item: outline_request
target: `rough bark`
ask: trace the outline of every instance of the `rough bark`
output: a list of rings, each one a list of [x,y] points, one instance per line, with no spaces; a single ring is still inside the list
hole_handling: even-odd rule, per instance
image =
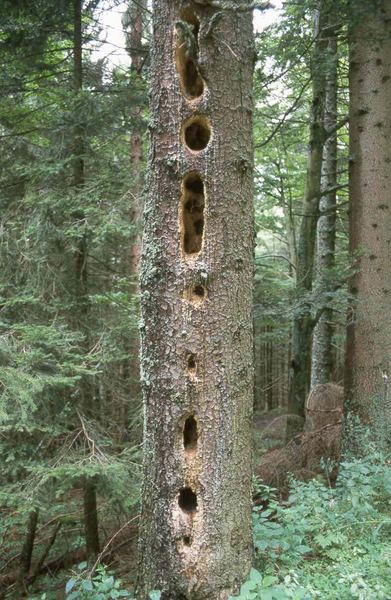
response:
[[[317,226],[316,265],[316,277],[315,288],[324,303],[326,295],[332,293],[334,289],[330,274],[331,270],[334,265],[336,230],[336,196],[337,174],[336,164],[337,156],[337,134],[336,130],[337,118],[337,42],[335,26],[336,15],[329,15],[329,25],[327,29],[327,52],[328,56],[325,86],[325,96],[324,125],[327,131],[334,130],[333,134],[328,137],[324,145],[321,178],[321,190],[331,190],[320,198],[320,215]],[[333,333],[332,322],[333,312],[331,308],[326,308],[314,329],[311,362],[311,390],[315,385],[328,383],[331,379],[333,368],[332,337]]]
[[[391,111],[390,107],[391,87],[391,7],[389,2],[382,1],[372,5],[361,0],[350,4],[354,22],[350,35],[350,201],[350,251],[356,254],[355,264],[357,271],[350,281],[350,291],[356,299],[352,307],[353,314],[348,327],[346,362],[346,390],[350,408],[366,423],[378,423],[380,413],[383,420],[390,417],[385,417],[383,401],[387,401],[388,387],[383,383],[390,376],[391,360],[391,201],[390,188],[391,140]]]
[[[325,75],[323,65],[326,42],[323,33],[326,15],[325,1],[323,1],[319,10],[315,10],[314,31],[314,47],[312,59],[312,106],[311,110],[309,152],[307,164],[306,181],[302,210],[303,214],[297,241],[297,258],[296,281],[297,298],[299,306],[293,319],[291,375],[288,406],[289,414],[304,416],[304,402],[310,386],[311,350],[312,331],[314,326],[311,310],[311,303],[306,298],[312,290],[315,246],[317,221],[319,217],[319,205],[321,186],[321,173],[323,149],[325,138],[323,122],[325,90]],[[296,418],[288,419],[287,434],[288,440],[296,433],[295,428]]]
[[[85,339],[84,345],[86,354],[89,350],[89,332],[88,321],[89,313],[88,280],[88,247],[87,234],[85,230],[85,215],[82,207],[74,216],[80,224],[82,230],[75,258],[74,287],[77,304],[77,312],[76,319],[78,328],[84,333]],[[97,509],[95,481],[85,476],[83,488],[84,522],[87,557],[92,560],[99,552],[98,516]],[[79,95],[83,88],[82,37],[82,14],[83,0],[74,0],[74,29],[73,33],[74,61],[74,75],[75,109],[77,105]],[[84,152],[83,123],[77,118],[77,123],[74,129],[73,183],[76,189],[81,189],[85,183],[84,162]],[[92,416],[93,412],[93,395],[92,382],[88,377],[84,376],[81,381],[81,395],[83,410],[87,415]]]
[[[248,574],[252,557],[251,518],[251,418],[253,395],[252,292],[253,259],[252,148],[251,144],[253,41],[251,13],[222,10],[222,19],[212,20],[215,8],[177,0],[154,1],[154,36],[152,70],[150,171],[149,190],[144,213],[145,221],[141,276],[142,328],[142,378],[145,404],[144,481],[142,497],[141,552],[139,595],[144,600],[152,589],[162,590],[162,599],[227,600]],[[196,42],[194,54],[183,52],[179,19],[190,24]]]

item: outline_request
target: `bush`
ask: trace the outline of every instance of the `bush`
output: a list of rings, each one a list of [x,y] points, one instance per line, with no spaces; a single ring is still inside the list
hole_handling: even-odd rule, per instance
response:
[[[97,567],[95,575],[91,578],[85,570],[87,564],[82,562],[79,566],[79,572],[72,578],[68,580],[65,588],[66,600],[114,600],[120,598],[134,599],[132,593],[121,589],[122,585],[120,580],[116,578],[101,565]]]
[[[389,542],[391,530],[391,463],[383,453],[373,450],[366,458],[351,459],[341,463],[337,483],[334,489],[315,479],[306,483],[294,481],[291,485],[291,492],[287,503],[278,503],[274,490],[258,484],[257,494],[264,506],[254,508],[254,541],[258,571],[252,570],[249,580],[243,584],[238,598],[260,600],[311,599],[320,598],[324,600],[346,600],[354,598],[361,600],[383,600],[391,598],[391,548]]]

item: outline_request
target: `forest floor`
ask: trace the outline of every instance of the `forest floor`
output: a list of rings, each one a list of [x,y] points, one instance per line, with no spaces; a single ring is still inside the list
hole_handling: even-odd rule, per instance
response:
[[[263,486],[262,500],[254,514],[254,541],[257,559],[255,565],[259,582],[265,580],[276,582],[269,590],[285,600],[292,598],[322,598],[329,600],[360,598],[367,600],[391,600],[391,557],[388,533],[390,525],[390,456],[374,451],[364,431],[355,430],[354,434],[364,450],[364,458],[341,462],[337,487],[323,477],[310,478],[306,483],[299,481],[290,482],[290,502],[281,501],[271,487]],[[102,549],[111,548],[96,571],[92,582],[88,578],[88,569],[83,557],[57,572],[40,577],[29,591],[28,600],[73,600],[121,597],[107,592],[120,590],[123,598],[133,599],[132,591],[136,583],[138,559],[138,517],[134,515],[132,520],[120,527],[118,523],[104,517],[105,507],[100,506]],[[267,414],[257,413],[254,419],[254,468],[258,467],[275,453],[285,452],[292,442],[284,447],[286,416],[278,409]],[[14,599],[27,598],[10,589],[5,598]],[[271,509],[274,515],[272,524],[266,515]],[[261,588],[256,598],[264,598]],[[296,440],[295,454],[300,444]],[[297,459],[291,472],[297,468]],[[263,504],[266,498],[267,510]],[[67,585],[68,595],[64,592]]]
[[[254,414],[253,425],[254,449],[254,463],[256,464],[260,457],[268,451],[272,449],[281,447],[285,445],[285,437],[287,421],[287,416],[284,408],[279,407],[267,412],[258,412]]]
[[[104,522],[101,533],[102,547],[106,554],[102,561],[109,572],[113,572],[116,579],[120,579],[125,589],[134,589],[137,575],[138,552],[137,543],[138,535],[137,516],[119,531],[117,524]],[[254,467],[258,466],[263,455],[270,450],[284,446],[285,442],[286,416],[280,407],[268,412],[259,412],[254,415],[254,426],[253,430],[254,444]],[[81,548],[80,553],[75,553],[74,564],[65,566],[56,572],[52,572],[38,578],[27,597],[30,600],[52,599],[59,600],[66,598],[65,589],[66,582],[72,579],[80,577],[78,565],[85,565],[85,557]],[[21,598],[19,594],[12,585],[4,598]]]

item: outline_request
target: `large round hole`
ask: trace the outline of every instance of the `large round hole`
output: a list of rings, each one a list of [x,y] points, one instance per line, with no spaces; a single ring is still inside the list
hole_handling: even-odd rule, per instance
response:
[[[206,148],[210,140],[211,134],[211,128],[208,119],[202,115],[198,115],[191,118],[184,123],[183,132],[184,140],[186,145],[191,151],[198,152]]]
[[[197,509],[197,497],[194,491],[189,487],[185,487],[180,490],[179,495],[178,502],[179,506],[184,512],[189,513],[194,513]]]

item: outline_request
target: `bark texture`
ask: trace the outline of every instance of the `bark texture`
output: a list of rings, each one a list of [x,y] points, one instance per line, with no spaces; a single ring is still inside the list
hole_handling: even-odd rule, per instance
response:
[[[321,175],[321,190],[331,190],[322,196],[319,204],[320,214],[317,226],[316,264],[316,278],[315,289],[320,294],[323,303],[327,300],[326,296],[335,290],[329,273],[334,265],[336,230],[336,196],[337,174],[336,164],[337,156],[337,43],[335,22],[338,16],[331,14],[329,18],[327,33],[327,66],[325,88],[324,127],[328,130],[334,130],[333,134],[328,137],[324,145]],[[318,322],[314,329],[311,362],[311,389],[317,385],[330,382],[333,367],[332,338],[333,334],[332,321],[333,312],[331,308],[326,308],[320,317]]]
[[[390,190],[391,178],[391,111],[390,107],[391,89],[391,4],[386,1],[377,2],[375,6],[361,0],[351,4],[355,23],[351,32],[350,81],[350,200],[350,248],[352,253],[361,253],[356,259],[357,271],[350,283],[350,291],[356,297],[348,329],[346,364],[346,388],[350,408],[366,422],[379,423],[379,405],[376,399],[382,404],[388,392],[387,380],[390,374],[391,360],[391,198]],[[384,419],[384,405],[380,413]]]
[[[154,36],[152,68],[150,174],[146,204],[141,274],[142,332],[142,378],[145,408],[145,460],[141,532],[140,598],[145,599],[153,588],[161,590],[163,599],[225,600],[236,591],[251,567],[252,551],[251,522],[251,418],[253,395],[252,288],[253,265],[252,112],[253,37],[251,12],[222,11],[222,19],[213,19],[216,9],[198,3],[175,0],[154,1]],[[184,25],[177,25],[178,20],[189,23],[195,44],[182,51]]]

